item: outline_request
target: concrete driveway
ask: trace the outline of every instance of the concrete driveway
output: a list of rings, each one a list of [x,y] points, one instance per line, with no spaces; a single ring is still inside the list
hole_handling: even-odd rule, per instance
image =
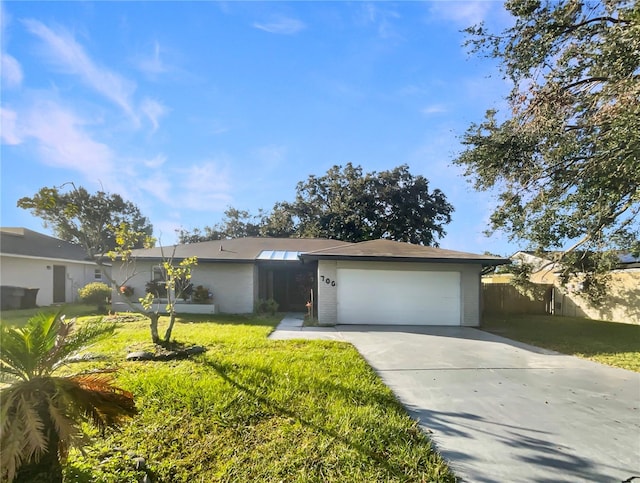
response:
[[[272,335],[273,338],[335,339],[352,343],[378,373],[424,430],[428,432],[442,454],[462,481],[475,482],[621,482],[640,473],[640,374],[611,367],[537,348],[470,328],[374,326],[339,326],[335,328],[302,328],[295,318],[287,318]]]

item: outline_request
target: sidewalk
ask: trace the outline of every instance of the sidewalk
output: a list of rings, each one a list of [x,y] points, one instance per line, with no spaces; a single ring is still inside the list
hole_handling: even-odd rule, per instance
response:
[[[304,327],[304,313],[287,313],[273,332],[269,336],[270,339],[278,340],[299,339],[334,340],[345,341],[340,332],[337,331],[335,327]]]

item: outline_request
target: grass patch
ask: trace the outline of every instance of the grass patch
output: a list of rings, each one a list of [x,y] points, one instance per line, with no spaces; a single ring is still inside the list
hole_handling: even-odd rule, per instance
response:
[[[78,304],[69,304],[62,306],[55,306],[41,307],[29,309],[9,310],[4,310],[0,312],[0,320],[4,323],[13,326],[21,327],[25,325],[28,319],[37,314],[42,312],[49,313],[55,313],[59,311],[67,316],[67,318],[91,316],[92,315],[97,315],[97,307],[94,305]]]
[[[581,357],[605,364],[630,370],[640,372],[640,326],[574,317],[531,315],[513,315],[509,316],[484,316],[481,328],[489,332],[533,345],[557,351],[562,353]]]
[[[330,341],[290,341],[268,340],[267,336],[280,320],[274,318],[215,316],[179,318],[173,333],[181,343],[206,345],[208,352],[189,360],[166,362],[125,362],[126,352],[143,348],[151,337],[145,320],[124,322],[115,336],[92,347],[90,352],[107,354],[107,360],[74,364],[71,370],[118,366],[117,383],[135,394],[139,415],[119,431],[108,432],[105,439],[86,448],[85,455],[73,451],[65,468],[66,480],[81,482],[135,482],[142,474],[132,469],[131,457],[134,453],[144,458],[157,481],[188,482],[282,481],[291,482],[321,481],[326,482],[362,481],[371,482],[454,482],[455,478],[419,427],[406,413],[390,391],[350,344]]]

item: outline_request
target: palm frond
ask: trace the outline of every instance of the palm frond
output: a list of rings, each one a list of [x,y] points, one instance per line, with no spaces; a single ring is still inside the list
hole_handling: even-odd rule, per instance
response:
[[[35,366],[35,362],[30,350],[30,345],[22,329],[17,329],[0,324],[0,337],[2,342],[0,345],[0,371],[4,373],[9,373],[26,380],[34,372]]]
[[[51,371],[46,362],[48,353],[55,347],[57,330],[60,323],[59,314],[52,314],[38,313],[29,319],[23,328],[16,328],[0,323],[0,334],[2,341],[0,349],[1,372],[10,373],[22,379],[27,380]]]
[[[89,323],[75,330],[75,319],[65,322],[58,314],[46,314],[40,313],[30,318],[24,328],[15,328],[0,324],[0,335],[2,342],[0,346],[0,373],[26,380],[36,377],[49,375],[70,357],[89,345],[113,334],[117,326],[115,323],[104,323],[101,319]]]
[[[57,327],[54,345],[47,353],[47,358],[49,366],[53,367],[60,359],[64,357],[59,355],[68,342],[68,339],[74,328],[76,322],[76,318],[71,319],[69,322],[65,322],[64,316],[62,316]]]
[[[51,364],[54,370],[61,365],[65,363],[67,359],[75,355],[80,351],[99,341],[112,335],[115,331],[117,327],[117,323],[108,322],[104,322],[101,318],[96,321],[92,321],[72,331],[65,336],[63,344],[56,348],[55,355],[55,360]],[[71,325],[74,321],[69,322]]]
[[[76,419],[66,414],[69,406],[68,395],[60,394],[56,394],[47,398],[49,416],[54,429],[58,437],[58,453],[61,460],[66,458],[70,447],[80,447],[87,441],[80,427],[80,420]]]
[[[18,468],[23,464],[23,456],[22,447],[18,439],[6,439],[2,438],[2,450],[0,453],[0,481],[6,481],[11,482],[14,478]]]
[[[73,402],[73,407],[78,414],[88,419],[97,427],[101,429],[121,424],[124,420],[137,414],[133,394],[128,391],[114,386],[112,375],[102,374],[83,374],[60,379],[66,380],[65,391]]]
[[[57,367],[80,350],[93,342],[113,334],[116,328],[115,323],[104,323],[101,319],[76,329],[74,320],[67,323],[57,314],[39,314],[29,319],[24,328],[16,329],[0,323],[0,380],[19,379],[10,386],[0,388],[0,455],[0,479],[11,481],[22,465],[39,461],[43,457],[63,458],[70,446],[82,444],[82,433],[78,426],[84,421],[91,422],[101,429],[117,425],[137,413],[132,394],[113,385],[113,377],[104,373],[57,377],[50,376]]]
[[[0,440],[2,468],[6,469],[8,481],[11,481],[16,470],[25,462],[38,459],[46,451],[48,442],[45,430],[45,423],[39,411],[41,405],[40,396],[47,391],[47,386],[43,385],[41,379],[24,382],[20,382],[0,391],[0,397],[2,401],[2,409],[0,413]]]
[[[45,426],[41,416],[38,413],[38,406],[41,402],[35,400],[34,394],[23,394],[20,397],[16,409],[16,417],[20,418],[22,429],[22,438],[25,451],[25,455],[27,459],[34,459],[37,461],[46,450],[47,446],[47,437],[45,433]]]
[[[52,395],[48,395],[47,402],[48,412],[55,430],[62,444],[60,449],[64,454],[69,446],[76,446],[83,441],[82,434],[79,428],[78,422],[67,415],[65,409],[68,402],[68,396],[59,393]]]

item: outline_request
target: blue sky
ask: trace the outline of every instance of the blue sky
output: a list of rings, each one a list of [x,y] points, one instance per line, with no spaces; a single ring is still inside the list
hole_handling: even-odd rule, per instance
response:
[[[461,29],[484,20],[490,28],[501,29],[511,21],[499,2],[439,2],[94,2],[2,2],[2,98],[1,225],[22,226],[44,232],[41,221],[15,206],[20,197],[33,195],[39,188],[73,182],[92,191],[102,189],[123,195],[149,217],[162,244],[175,243],[175,230],[199,228],[219,222],[227,206],[257,212],[258,208],[270,209],[276,201],[294,200],[295,184],[312,174],[321,175],[334,164],[359,164],[367,171],[382,171],[407,163],[412,173],[429,178],[431,189],[440,188],[456,209],[441,248],[508,255],[518,249],[499,234],[487,239],[483,234],[495,199],[491,193],[476,193],[451,162],[460,150],[460,138],[471,122],[480,122],[487,108],[505,108],[504,97],[509,88],[492,60],[469,56]]]

